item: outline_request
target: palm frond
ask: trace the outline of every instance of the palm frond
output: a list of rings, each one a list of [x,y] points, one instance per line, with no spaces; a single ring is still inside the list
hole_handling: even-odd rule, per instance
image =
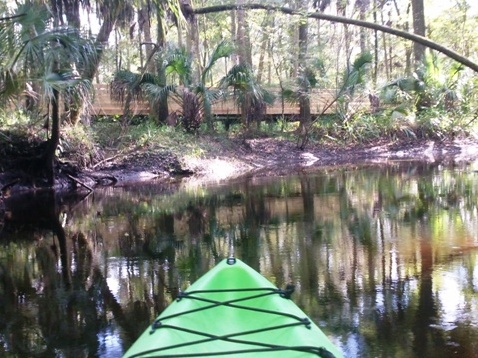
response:
[[[67,101],[69,106],[73,106],[77,103],[89,101],[88,97],[93,90],[90,82],[82,79],[82,74],[97,62],[98,50],[93,40],[84,38],[77,29],[69,28],[50,28],[51,14],[47,6],[39,2],[26,2],[18,5],[16,10],[4,21],[0,21],[0,100],[5,101],[16,98],[17,103],[22,102],[24,96],[30,99],[43,98],[50,102],[54,97],[55,91],[63,92],[63,100]]]
[[[290,88],[284,88],[281,92],[281,97],[288,103],[293,104],[297,104],[299,103],[300,95],[298,92]]]
[[[195,133],[199,128],[202,122],[204,113],[204,108],[199,97],[194,93],[186,89],[182,94],[182,122],[183,126],[188,132]]]
[[[274,102],[276,98],[276,95],[272,92],[264,88],[262,88],[262,95],[263,101],[267,104],[272,105]]]
[[[256,80],[250,67],[246,65],[236,65],[221,79],[220,84],[221,88],[227,88],[232,87],[234,97],[238,106],[243,111],[251,112],[243,115],[250,118],[258,118],[263,115],[266,107],[266,103],[271,103],[274,101],[274,97],[271,92],[265,90]]]
[[[5,103],[11,101],[15,99],[18,93],[22,92],[22,82],[20,78],[13,72],[8,70],[4,70],[4,71],[0,73],[0,99]]]
[[[223,100],[225,100],[227,97],[227,92],[222,89],[210,89],[205,92],[204,92],[203,96],[207,96],[210,102],[213,103]]]
[[[365,75],[368,69],[368,65],[372,63],[373,58],[371,54],[367,52],[358,55],[351,66],[348,67],[344,73],[342,86],[339,95],[340,96],[347,94],[352,96],[357,86],[363,84],[365,80]]]
[[[123,103],[126,98],[128,93],[132,93],[134,97],[139,97],[141,93],[140,80],[141,82],[140,74],[134,73],[130,71],[126,70],[123,70],[116,72],[114,78],[110,84],[110,95],[113,100]]]
[[[360,54],[359,54],[357,58],[354,61],[352,66],[355,71],[359,71],[363,70],[365,66],[371,64],[373,60],[373,55],[369,52],[365,52]]]
[[[313,88],[317,85],[318,81],[314,70],[310,68],[305,68],[297,78],[298,86],[302,89],[308,89]]]
[[[171,85],[161,86],[154,83],[143,83],[140,88],[143,90],[144,94],[149,102],[154,105],[158,104],[163,99],[176,92],[176,86]]]
[[[218,60],[222,58],[229,57],[234,51],[234,46],[231,42],[227,40],[223,40],[215,47],[210,57],[208,62],[203,71],[201,75],[202,82],[205,82],[207,76],[211,70]]]
[[[163,55],[166,74],[171,75],[177,75],[181,84],[190,85],[191,81],[192,61],[191,57],[184,48],[174,47],[168,47]]]
[[[253,79],[253,75],[252,71],[249,66],[240,64],[241,65],[236,65],[231,68],[228,72],[220,81],[220,87],[232,87],[237,90],[246,90],[252,83]]]
[[[78,108],[80,105],[80,103],[86,104],[85,108],[91,106],[94,91],[94,87],[91,81],[83,78],[79,78],[74,82],[74,86],[66,87],[64,93],[65,99],[69,104],[75,108]]]
[[[158,77],[153,74],[147,72],[145,73],[144,73],[141,79],[141,84],[144,84],[149,83],[153,84],[158,82]]]
[[[21,31],[22,41],[27,41],[33,36],[44,33],[47,28],[47,21],[51,16],[48,10],[47,6],[43,5],[38,2],[34,2],[28,1],[22,4],[19,4],[14,14],[17,15],[22,15],[17,18],[15,22],[21,26]]]

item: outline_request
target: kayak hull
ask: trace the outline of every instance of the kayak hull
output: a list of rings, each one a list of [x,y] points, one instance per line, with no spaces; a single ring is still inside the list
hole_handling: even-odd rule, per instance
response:
[[[290,300],[291,288],[280,290],[260,274],[238,259],[227,259],[222,261],[193,284],[172,303],[138,339],[126,353],[124,358],[143,357],[201,357],[210,356],[273,357],[283,354],[289,358],[314,356],[331,357],[343,357],[321,330]]]

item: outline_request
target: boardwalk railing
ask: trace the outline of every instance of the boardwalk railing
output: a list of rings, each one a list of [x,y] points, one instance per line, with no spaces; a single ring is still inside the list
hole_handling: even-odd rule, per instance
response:
[[[101,84],[95,84],[95,96],[92,107],[92,115],[105,116],[119,115],[123,114],[124,105],[120,102],[111,99],[109,85]],[[311,113],[314,115],[326,113],[332,113],[336,111],[338,105],[335,101],[337,91],[328,89],[313,89],[310,95]],[[281,115],[290,116],[299,114],[299,106],[285,101],[283,107],[279,95],[273,105],[267,106],[266,115]],[[240,111],[232,99],[228,99],[213,104],[212,109],[214,114],[222,116],[233,115],[239,115]],[[148,115],[150,111],[149,104],[145,101],[133,101],[129,107],[133,115]],[[370,103],[364,98],[356,98],[348,104],[350,109],[354,112],[361,111],[370,111]],[[169,108],[170,112],[180,110],[178,104],[173,101],[169,101]]]

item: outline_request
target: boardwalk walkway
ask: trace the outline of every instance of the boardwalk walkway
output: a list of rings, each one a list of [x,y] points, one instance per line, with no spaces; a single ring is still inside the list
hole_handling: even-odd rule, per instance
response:
[[[96,84],[95,89],[96,93],[92,108],[92,114],[99,116],[107,115],[109,116],[123,114],[123,104],[112,100],[110,95],[109,86],[104,84]],[[325,108],[329,107],[324,113],[333,113],[336,109],[336,104],[331,105],[335,97],[335,90],[313,90],[310,97],[311,101],[311,114],[323,114]],[[299,114],[299,107],[286,102],[283,109],[280,100],[276,100],[272,106],[268,106],[266,110],[266,115],[281,115],[290,116]],[[213,104],[213,114],[222,116],[238,115],[239,111],[233,100],[230,99]],[[149,114],[149,106],[147,102],[134,101],[131,105],[131,110],[134,115],[145,115]],[[369,111],[369,103],[363,99],[357,99],[349,104],[353,111]],[[170,108],[170,112],[181,109],[176,103],[171,101],[169,104]]]

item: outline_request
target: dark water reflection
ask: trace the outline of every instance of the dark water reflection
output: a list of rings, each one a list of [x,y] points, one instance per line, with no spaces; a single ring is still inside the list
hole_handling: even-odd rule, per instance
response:
[[[294,299],[349,357],[478,357],[478,175],[471,166],[455,168],[402,163],[384,168],[345,169],[305,176],[244,181],[221,186],[186,187],[179,190],[151,185],[131,188],[112,188],[83,198],[59,198],[49,193],[31,194],[24,200],[9,200],[0,239],[0,357],[119,357],[174,297],[179,289],[187,287],[233,249],[236,255],[279,286],[294,282],[297,288]]]

